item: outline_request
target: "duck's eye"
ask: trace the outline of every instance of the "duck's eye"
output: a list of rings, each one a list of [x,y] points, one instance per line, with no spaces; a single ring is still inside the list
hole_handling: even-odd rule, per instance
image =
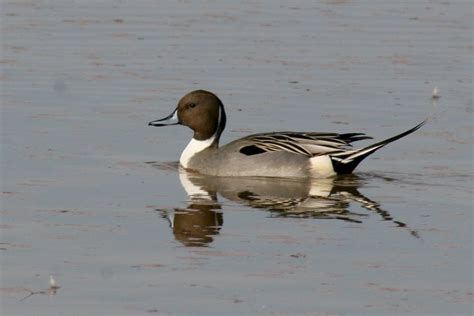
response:
[[[197,105],[194,103],[189,103],[188,106],[191,108],[193,108]]]

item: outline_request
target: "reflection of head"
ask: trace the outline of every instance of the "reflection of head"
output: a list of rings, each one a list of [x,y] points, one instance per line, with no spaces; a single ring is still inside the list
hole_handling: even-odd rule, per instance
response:
[[[186,246],[205,246],[213,241],[213,236],[218,234],[223,222],[223,218],[222,213],[214,210],[221,208],[217,205],[213,205],[208,203],[205,204],[191,203],[187,209],[176,209],[172,225],[175,238]]]

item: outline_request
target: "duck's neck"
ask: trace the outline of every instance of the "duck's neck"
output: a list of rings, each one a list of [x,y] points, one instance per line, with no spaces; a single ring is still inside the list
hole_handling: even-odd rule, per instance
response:
[[[189,166],[189,162],[194,155],[208,148],[217,144],[215,141],[217,136],[217,133],[210,138],[205,140],[197,140],[193,137],[191,140],[183,151],[180,158],[180,163],[184,168],[188,168]]]
[[[189,168],[189,162],[194,155],[210,147],[217,148],[219,144],[219,140],[222,133],[225,127],[226,123],[226,116],[224,108],[222,103],[219,108],[219,117],[216,129],[214,133],[210,138],[203,140],[198,140],[193,137],[184,150],[181,155],[180,160],[180,164],[185,168]]]

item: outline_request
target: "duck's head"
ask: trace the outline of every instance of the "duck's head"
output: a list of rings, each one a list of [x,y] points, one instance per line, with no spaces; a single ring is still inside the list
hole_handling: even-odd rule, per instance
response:
[[[213,138],[217,141],[225,127],[226,117],[223,104],[217,96],[211,92],[203,90],[197,90],[189,93],[180,99],[175,110],[168,116],[164,118],[150,122],[148,125],[153,126],[167,126],[180,124],[191,128],[194,132],[193,138],[197,140],[207,140]]]

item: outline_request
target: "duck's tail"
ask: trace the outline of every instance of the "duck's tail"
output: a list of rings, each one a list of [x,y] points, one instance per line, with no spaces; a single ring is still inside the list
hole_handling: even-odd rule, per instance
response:
[[[348,174],[352,172],[358,165],[365,158],[379,149],[390,143],[395,141],[416,131],[426,123],[426,119],[419,124],[411,129],[402,133],[387,139],[371,145],[360,149],[331,154],[330,157],[333,165],[334,171],[338,174]]]

